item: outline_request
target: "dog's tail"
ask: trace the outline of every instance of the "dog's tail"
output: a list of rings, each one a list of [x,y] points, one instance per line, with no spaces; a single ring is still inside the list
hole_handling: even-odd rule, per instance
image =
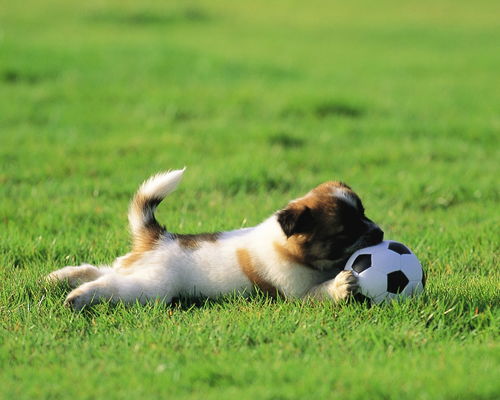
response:
[[[135,195],[130,205],[128,216],[133,242],[133,251],[146,251],[151,249],[157,241],[161,234],[167,230],[159,224],[155,217],[154,212],[159,203],[168,195],[175,190],[180,181],[185,169],[177,170],[161,173],[151,177],[142,184]]]

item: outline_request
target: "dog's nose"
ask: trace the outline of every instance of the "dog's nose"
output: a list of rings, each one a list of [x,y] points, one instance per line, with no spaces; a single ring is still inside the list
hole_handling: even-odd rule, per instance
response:
[[[379,243],[383,240],[384,234],[384,233],[381,229],[377,227],[369,231],[367,235],[367,239],[371,245],[374,245]]]

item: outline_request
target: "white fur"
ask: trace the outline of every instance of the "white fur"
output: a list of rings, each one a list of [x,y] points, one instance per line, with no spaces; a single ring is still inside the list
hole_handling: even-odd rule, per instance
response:
[[[139,192],[143,193],[145,196],[152,197],[163,198],[175,190],[181,180],[186,168],[179,170],[175,170],[157,174],[151,177],[142,184],[139,189]]]
[[[76,288],[67,296],[67,302],[77,309],[103,300],[120,301],[131,303],[138,301],[142,303],[152,299],[169,302],[176,296],[198,296],[213,297],[232,292],[251,294],[255,289],[254,284],[240,267],[237,253],[238,249],[245,249],[252,258],[252,263],[261,277],[287,297],[302,297],[307,296],[339,300],[355,290],[356,283],[349,274],[339,274],[336,279],[331,279],[331,273],[327,274],[284,259],[275,250],[276,243],[285,246],[287,239],[274,215],[255,227],[225,232],[215,242],[201,241],[199,247],[193,249],[182,247],[177,239],[167,236],[152,250],[145,252],[132,265],[126,265],[127,255],[119,258],[113,263],[112,268],[104,267],[97,269],[93,266],[67,267],[52,273],[47,278],[52,281],[67,280],[69,284]],[[175,189],[182,176],[184,169],[154,176],[140,187],[139,191],[154,196],[166,195]],[[87,277],[93,278],[82,285],[77,287]],[[131,221],[132,225],[141,222]]]
[[[357,209],[357,205],[355,200],[352,195],[349,191],[343,188],[338,188],[338,187],[333,189],[333,191],[332,195],[336,197],[345,201],[352,206]]]

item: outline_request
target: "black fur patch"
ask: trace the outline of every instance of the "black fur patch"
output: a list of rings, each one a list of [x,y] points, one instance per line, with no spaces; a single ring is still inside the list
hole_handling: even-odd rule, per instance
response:
[[[177,240],[180,246],[185,248],[194,249],[200,247],[203,242],[213,242],[217,241],[220,236],[220,232],[213,233],[189,234],[172,234],[173,239]]]
[[[278,221],[281,226],[283,231],[287,237],[289,237],[297,233],[302,233],[309,232],[314,226],[314,219],[310,208],[306,206],[307,207],[301,208],[287,208],[278,212]]]

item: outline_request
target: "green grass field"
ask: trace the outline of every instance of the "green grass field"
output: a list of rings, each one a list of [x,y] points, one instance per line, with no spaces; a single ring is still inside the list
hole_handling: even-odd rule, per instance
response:
[[[500,5],[493,1],[328,2],[324,1],[170,2],[29,0],[0,5],[0,395],[1,399],[161,399],[496,399],[500,398],[499,141]],[[158,218],[174,232],[189,233],[250,227],[324,180],[339,179],[346,181],[363,197],[368,215],[383,227],[387,237],[405,242],[417,253],[428,273],[427,293],[412,301],[371,308],[361,304],[339,305],[232,296],[212,302],[185,302],[171,307],[106,305],[76,314],[62,306],[67,290],[46,288],[40,278],[55,268],[87,262],[104,265],[129,249],[126,214],[129,200],[141,181],[156,171],[188,166],[181,188],[158,209]]]

